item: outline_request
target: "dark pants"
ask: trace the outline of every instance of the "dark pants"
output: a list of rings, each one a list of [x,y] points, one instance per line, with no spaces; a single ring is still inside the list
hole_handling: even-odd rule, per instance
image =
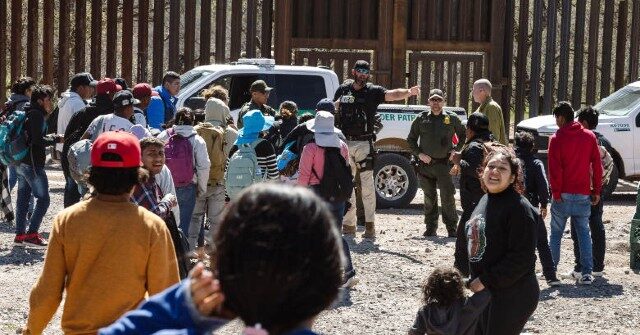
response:
[[[339,231],[341,231],[345,207],[345,202],[327,202],[334,217]],[[355,273],[355,269],[353,267],[349,246],[343,235],[342,238],[342,242],[345,265],[344,267],[345,277]]]
[[[440,189],[440,194],[442,218],[448,232],[452,232],[456,230],[456,224],[458,221],[458,216],[456,211],[454,195],[455,195],[455,189],[450,173],[449,175],[450,168],[447,163],[436,162],[429,165],[421,164],[419,168],[419,178],[422,189],[424,193],[424,220],[427,232],[436,233],[438,222],[438,207],[437,190]]]
[[[68,173],[63,171],[65,179],[65,186],[63,204],[64,202],[64,208],[71,206],[79,202],[81,198],[79,191],[78,186],[76,182]]]
[[[600,272],[604,270],[604,261],[606,245],[605,230],[602,218],[603,214],[603,202],[602,200],[596,205],[591,207],[591,213],[589,219],[589,226],[591,234],[593,259],[593,272]],[[571,225],[571,235],[573,242],[574,248],[575,264],[574,271],[581,272],[580,253],[578,245],[577,234],[574,227],[573,220],[572,218]]]
[[[467,209],[463,208],[463,210],[456,232],[456,238],[454,258],[454,267],[458,269],[462,273],[464,277],[468,277],[469,273],[469,263],[467,245],[467,241],[465,231],[465,227],[466,223],[469,219],[472,212],[473,212],[473,208]]]
[[[548,280],[554,278],[556,274],[555,268],[548,241],[548,237],[546,228],[545,223],[542,217],[538,216],[537,233],[537,249],[539,257],[540,262],[542,266],[544,278]]]
[[[491,303],[485,312],[486,334],[497,335],[507,335],[520,334],[529,318],[537,308],[540,290],[535,274],[531,273],[522,278],[515,284],[511,287],[501,290],[495,290],[491,291],[492,297]]]

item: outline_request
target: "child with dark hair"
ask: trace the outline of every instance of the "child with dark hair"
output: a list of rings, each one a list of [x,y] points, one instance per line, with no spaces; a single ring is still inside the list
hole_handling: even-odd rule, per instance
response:
[[[66,333],[81,334],[96,333],[100,328],[110,324],[127,311],[136,308],[147,294],[152,295],[160,292],[179,280],[175,254],[169,231],[160,218],[142,207],[129,202],[133,187],[147,176],[140,168],[140,148],[137,138],[126,132],[105,132],[98,137],[92,147],[89,183],[95,188],[96,195],[88,200],[80,202],[60,212],[55,218],[42,274],[32,290],[30,298],[30,310],[25,333],[41,334],[58,307],[66,290],[66,296],[62,314],[62,330]]]
[[[532,206],[539,209],[540,216],[538,220],[537,229],[537,248],[545,279],[548,285],[553,286],[557,286],[561,284],[560,280],[556,277],[556,272],[548,242],[547,231],[544,220],[547,215],[547,208],[549,201],[549,185],[547,179],[543,162],[535,156],[535,144],[533,136],[527,132],[517,132],[515,135],[515,151],[518,158],[522,161],[523,167],[523,173],[525,188],[524,196],[528,199]]]
[[[489,291],[485,290],[477,293],[470,297],[466,297],[464,286],[464,281],[460,272],[453,268],[437,268],[428,277],[423,287],[424,305],[418,312],[413,325],[409,331],[409,335],[437,334],[447,335],[462,334],[473,334],[480,333],[480,317],[489,303],[491,298]]]
[[[231,318],[238,317],[253,330],[260,328],[271,334],[312,335],[317,333],[310,330],[317,315],[330,305],[337,296],[341,280],[342,267],[340,237],[329,209],[321,199],[305,188],[279,184],[261,183],[252,186],[243,191],[237,200],[232,202],[224,216],[214,237],[216,252],[211,258],[218,276],[218,281],[200,265],[191,273],[191,278],[144,302],[138,310],[129,312],[114,324],[101,330],[99,334],[151,334],[166,328],[191,334],[201,334],[224,325]]]

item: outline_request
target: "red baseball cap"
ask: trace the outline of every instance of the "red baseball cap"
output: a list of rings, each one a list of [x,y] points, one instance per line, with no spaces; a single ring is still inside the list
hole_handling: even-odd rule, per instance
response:
[[[152,96],[154,91],[149,83],[139,83],[134,86],[134,87],[132,91],[133,95],[136,99],[141,99],[147,97]]]
[[[116,168],[133,168],[141,166],[141,150],[139,141],[135,136],[130,133],[121,131],[111,131],[100,134],[91,147],[91,163],[93,167]],[[110,157],[116,159],[110,159],[104,154],[114,154]]]
[[[102,80],[98,81],[98,83],[96,87],[96,94],[105,94],[114,93],[119,91],[123,89],[122,88],[121,86],[116,84],[114,79],[108,78],[103,78]]]

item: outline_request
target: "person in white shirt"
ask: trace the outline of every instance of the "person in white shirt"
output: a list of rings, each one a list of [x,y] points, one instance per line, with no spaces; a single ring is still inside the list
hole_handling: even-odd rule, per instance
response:
[[[81,139],[94,139],[102,133],[109,131],[125,131],[129,133],[134,124],[130,121],[134,113],[134,105],[138,104],[140,101],[134,98],[131,92],[125,90],[117,92],[113,99],[114,113],[103,115],[95,119],[89,126]]]
[[[86,106],[86,101],[92,98],[95,93],[95,88],[98,82],[94,79],[90,73],[85,72],[75,74],[70,81],[70,86],[68,90],[62,93],[58,105],[57,133],[64,134],[68,124],[74,114]],[[62,148],[63,144],[56,144],[56,150],[62,153]]]

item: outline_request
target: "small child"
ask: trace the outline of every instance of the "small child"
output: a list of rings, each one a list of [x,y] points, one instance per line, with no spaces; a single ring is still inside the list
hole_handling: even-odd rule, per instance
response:
[[[463,277],[455,268],[437,268],[428,277],[423,288],[424,300],[425,305],[419,310],[413,325],[409,331],[409,335],[438,334],[444,335],[465,334],[474,334],[479,333],[479,321],[491,298],[489,291],[485,289],[469,297],[465,297]]]

